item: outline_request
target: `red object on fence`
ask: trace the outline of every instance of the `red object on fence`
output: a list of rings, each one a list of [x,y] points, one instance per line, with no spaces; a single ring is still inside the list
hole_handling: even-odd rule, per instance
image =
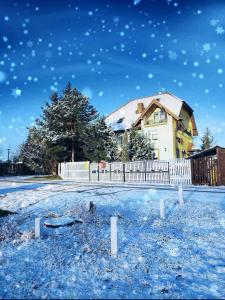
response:
[[[99,163],[100,170],[101,169],[105,169],[107,164],[107,162],[103,160],[102,159]]]

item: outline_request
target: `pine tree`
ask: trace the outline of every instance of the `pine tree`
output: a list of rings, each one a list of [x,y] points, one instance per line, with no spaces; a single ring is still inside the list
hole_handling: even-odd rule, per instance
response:
[[[45,145],[43,141],[43,134],[40,129],[39,129],[34,126],[34,127],[29,128],[28,135],[26,142],[21,145],[20,150],[20,158],[30,169],[34,170],[39,173],[49,173],[50,171],[50,166],[46,156],[46,149]]]
[[[122,150],[120,154],[120,159],[122,162],[126,162],[129,161],[128,145],[129,145],[128,137],[128,133],[129,132],[125,131],[123,138]]]
[[[88,129],[86,133],[87,133],[86,143],[84,148],[87,159],[98,162],[98,161],[102,160],[113,161],[117,160],[117,146],[115,140],[115,135],[111,128],[107,126],[105,122],[104,117],[100,117],[94,122],[90,124]]]
[[[201,139],[202,143],[201,145],[201,149],[204,150],[211,148],[215,143],[214,138],[210,130],[208,129],[210,128],[206,128],[206,130],[202,138]]]
[[[56,144],[60,144],[66,141],[70,143],[71,155],[71,160],[75,162],[75,158],[78,160],[83,158],[82,149],[84,144],[84,140],[87,135],[87,131],[89,128],[89,123],[95,120],[98,116],[95,108],[89,103],[89,99],[80,93],[76,88],[72,88],[70,83],[68,83],[64,92],[60,98],[55,92],[51,97],[51,103],[46,105],[43,109],[43,114],[39,123],[42,127],[45,133],[45,138],[49,141]]]
[[[128,149],[129,159],[132,161],[139,160],[143,160],[152,159],[152,149],[150,144],[148,140],[143,136],[139,133],[138,133],[136,128],[133,125],[130,132],[128,147]]]

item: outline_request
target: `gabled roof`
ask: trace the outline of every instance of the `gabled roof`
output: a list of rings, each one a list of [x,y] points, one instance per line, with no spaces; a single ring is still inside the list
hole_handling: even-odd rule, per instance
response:
[[[176,115],[165,106],[157,100],[153,99],[155,100],[152,100],[148,107],[146,108],[134,124],[135,126],[139,124],[138,123],[142,120],[145,115],[150,109],[151,107],[156,106],[160,108],[164,108],[167,113],[177,120],[181,119]]]
[[[135,123],[141,115],[136,113],[138,103],[143,103],[145,108],[149,107],[152,101],[156,101],[166,109],[172,114],[178,118],[179,118],[180,114],[183,104],[187,105],[184,101],[177,97],[167,92],[155,95],[138,99],[132,100],[115,111],[108,116],[107,116],[105,120],[107,124],[112,127],[114,131],[126,130],[131,128],[133,123]],[[194,111],[188,106],[192,112]],[[117,122],[120,120],[119,124]],[[121,122],[122,117],[123,121]]]

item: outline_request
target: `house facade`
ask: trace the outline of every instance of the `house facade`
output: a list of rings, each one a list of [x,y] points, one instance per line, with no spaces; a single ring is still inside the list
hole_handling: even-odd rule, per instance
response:
[[[119,149],[122,149],[124,134],[130,130],[132,126],[136,127],[140,134],[144,135],[149,141],[153,149],[155,159],[165,160],[179,158],[186,158],[190,156],[195,149],[194,143],[194,139],[198,134],[194,116],[193,109],[183,100],[169,93],[165,92],[157,95],[133,100],[129,102],[111,114],[106,119],[106,123],[114,129]]]

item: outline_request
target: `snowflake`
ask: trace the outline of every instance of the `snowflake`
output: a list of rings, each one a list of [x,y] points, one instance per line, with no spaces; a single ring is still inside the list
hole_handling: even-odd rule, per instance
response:
[[[218,74],[222,74],[223,72],[223,70],[221,68],[217,70],[217,72]]]
[[[2,37],[4,42],[7,42],[8,40],[9,39],[5,36]]]
[[[133,4],[135,5],[138,5],[142,0],[133,0]]]
[[[169,51],[169,55],[168,55],[170,60],[176,60],[177,58],[177,53],[174,51]]]
[[[199,64],[196,60],[194,63],[195,68],[196,67],[200,66],[199,65]]]
[[[204,52],[207,52],[211,50],[211,46],[210,43],[207,43],[203,44],[202,48]]]
[[[21,96],[22,92],[22,90],[18,88],[14,88],[16,89],[12,89],[12,95],[16,98]]]
[[[225,33],[223,32],[225,32],[223,27],[221,26],[217,26],[215,30],[218,35],[221,35]]]
[[[219,20],[217,19],[214,19],[210,20],[210,25],[213,26],[217,26],[219,22]]]
[[[149,79],[152,79],[153,78],[153,74],[151,73],[149,73],[148,76]]]
[[[6,78],[6,74],[4,72],[0,71],[0,83],[4,82]]]
[[[98,95],[101,97],[101,95],[102,97],[104,93],[102,92],[104,91],[100,91]]]

